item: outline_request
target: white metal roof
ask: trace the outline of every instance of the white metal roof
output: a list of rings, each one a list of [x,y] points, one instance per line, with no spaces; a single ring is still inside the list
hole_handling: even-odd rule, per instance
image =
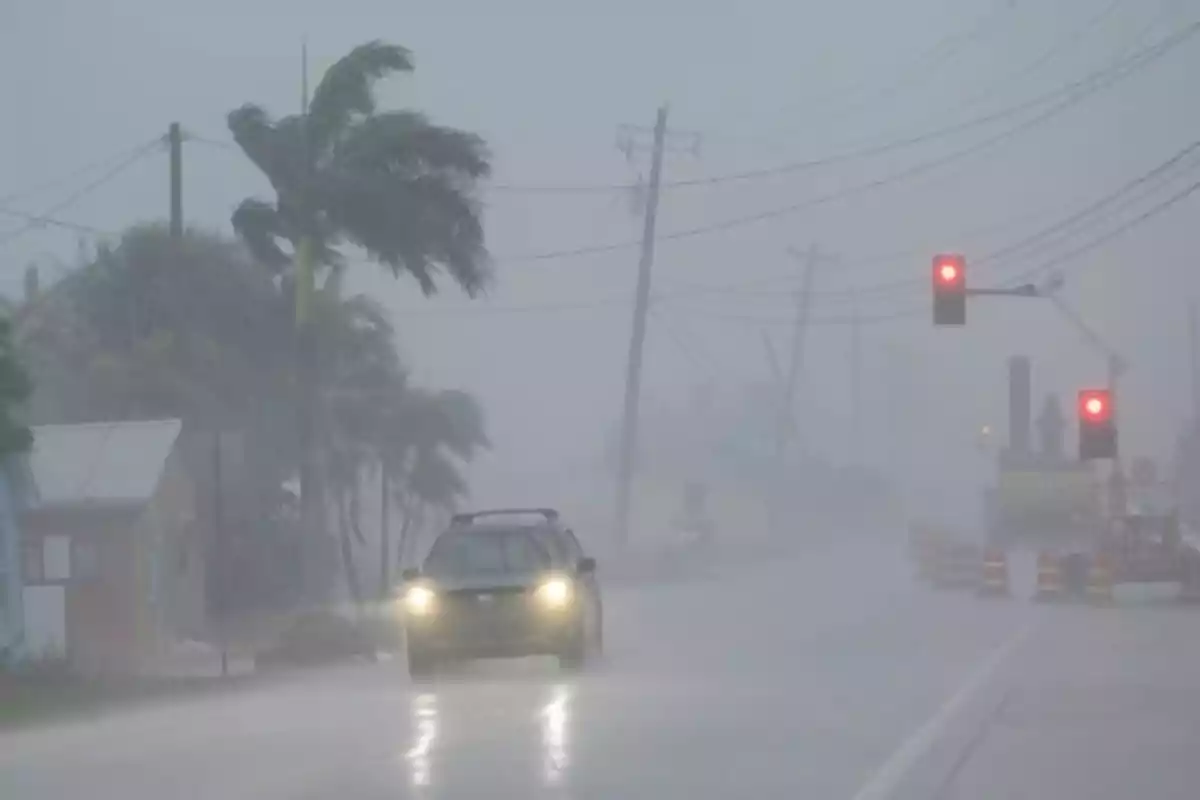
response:
[[[151,421],[129,421],[37,426],[33,427],[34,441],[29,461],[36,492],[35,505],[46,506],[94,503],[108,504],[146,502],[153,496],[166,462],[181,432],[182,424],[178,419]]]

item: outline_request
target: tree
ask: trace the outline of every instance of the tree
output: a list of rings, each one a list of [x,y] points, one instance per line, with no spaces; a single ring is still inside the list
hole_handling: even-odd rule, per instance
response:
[[[316,510],[322,507],[314,442],[320,379],[316,363],[312,311],[318,271],[339,270],[345,263],[342,245],[358,246],[374,261],[414,278],[427,295],[437,291],[436,275],[445,272],[472,297],[486,285],[489,275],[480,207],[474,188],[490,174],[489,153],[479,136],[434,124],[414,111],[377,111],[373,90],[376,81],[390,74],[413,70],[411,55],[405,48],[375,40],[355,48],[326,71],[303,114],[273,120],[262,107],[248,103],[228,114],[228,128],[247,157],[268,178],[277,196],[271,201],[245,199],[232,216],[233,226],[258,259],[294,286],[300,404],[298,418],[303,514],[311,525]]]
[[[489,445],[482,409],[473,397],[462,391],[434,391],[412,386],[394,350],[394,331],[384,311],[371,299],[362,295],[340,300],[340,278],[335,274],[315,296],[314,320],[317,330],[317,364],[328,385],[322,393],[319,443],[325,456],[323,477],[333,499],[339,542],[348,589],[355,601],[363,600],[362,583],[355,567],[354,550],[366,542],[360,528],[361,487],[365,479],[385,476],[388,489],[402,511],[402,536],[411,525],[418,504],[450,509],[467,493],[467,482],[461,471],[464,464]],[[385,530],[380,541],[381,586],[387,587],[391,541]]]
[[[290,309],[268,275],[249,259],[239,243],[211,234],[191,230],[176,242],[163,225],[139,225],[127,230],[116,245],[104,247],[63,280],[41,293],[18,312],[20,343],[38,377],[38,413],[66,422],[175,416],[211,426],[220,421],[239,422],[265,405],[275,405],[293,371],[283,357],[291,351]]]
[[[32,367],[39,417],[48,423],[179,417],[188,431],[221,428],[243,432],[247,466],[234,495],[225,498],[228,561],[217,566],[222,594],[236,588],[236,606],[286,602],[304,587],[295,578],[304,559],[298,504],[286,485],[296,474],[301,456],[295,440],[296,401],[292,286],[250,258],[242,243],[192,230],[176,242],[161,224],[132,227],[115,245],[100,249],[70,275],[14,309],[20,349]],[[359,542],[359,488],[401,441],[419,443],[422,456],[411,475],[397,470],[393,486],[405,496],[444,505],[466,492],[460,461],[486,442],[481,411],[473,399],[460,392],[438,393],[411,386],[396,349],[396,334],[385,311],[368,296],[343,297],[340,273],[333,273],[313,297],[314,362],[324,379],[318,422],[324,481],[330,488],[340,541],[319,542],[310,593],[325,590],[340,556],[352,594],[361,595],[352,555]]]
[[[413,525],[425,508],[452,511],[469,490],[461,467],[491,445],[485,429],[483,412],[475,399],[464,392],[452,390],[434,392],[410,387],[390,406],[378,440],[378,457],[389,478],[390,487],[402,515],[400,535],[397,542],[397,554],[403,557]],[[381,589],[386,590],[389,582],[390,542],[386,531],[381,540]]]
[[[32,386],[30,376],[18,359],[13,340],[13,327],[10,318],[0,318],[0,458],[27,452],[32,444],[32,434],[28,426],[19,419],[19,409],[31,396]]]

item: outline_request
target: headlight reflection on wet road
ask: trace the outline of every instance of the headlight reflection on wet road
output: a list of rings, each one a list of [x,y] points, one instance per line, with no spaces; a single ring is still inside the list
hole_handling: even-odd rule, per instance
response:
[[[559,684],[553,687],[549,700],[540,710],[543,764],[543,781],[550,786],[556,786],[561,782],[568,765],[568,749],[567,736],[570,719],[570,709],[571,691],[569,686]]]
[[[429,693],[421,693],[414,696],[411,701],[412,727],[414,734],[414,740],[405,757],[409,764],[411,783],[417,787],[426,787],[430,785],[431,777],[430,755],[438,730],[438,721],[436,695]]]

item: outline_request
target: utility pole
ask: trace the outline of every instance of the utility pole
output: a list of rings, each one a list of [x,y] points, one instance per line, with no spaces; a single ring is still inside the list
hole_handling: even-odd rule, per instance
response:
[[[640,390],[646,322],[650,299],[651,272],[653,264],[657,216],[664,156],[666,147],[668,107],[664,104],[658,111],[653,133],[651,166],[643,219],[643,229],[631,335],[627,363],[618,471],[616,535],[616,544],[622,548],[628,543],[629,535],[632,481],[636,466]],[[619,134],[618,146],[631,158],[635,145],[633,128],[626,126]]]
[[[212,499],[213,533],[217,553],[219,598],[218,605],[220,618],[219,623],[221,643],[220,669],[222,677],[228,677],[228,630],[230,601],[229,592],[231,587],[230,576],[230,560],[227,545],[224,521],[221,431],[218,425],[214,430],[213,447],[213,494]]]
[[[181,240],[183,233],[182,188],[182,145],[183,137],[179,122],[172,122],[169,127],[167,139],[169,147],[169,201],[170,205],[169,230],[171,238],[177,243]]]
[[[780,525],[784,517],[782,503],[788,493],[786,480],[789,451],[793,438],[798,438],[801,428],[800,421],[795,413],[795,400],[796,386],[803,368],[804,349],[808,323],[808,314],[811,301],[811,289],[815,270],[823,257],[816,245],[812,245],[804,253],[789,247],[788,254],[802,264],[803,269],[801,286],[794,296],[795,312],[789,356],[788,368],[779,405],[775,434],[774,460],[774,474],[771,486],[773,528],[776,534],[780,533]]]
[[[823,255],[815,244],[803,253],[790,247],[788,253],[802,264],[803,268],[801,288],[794,294],[795,311],[787,372],[777,428],[775,452],[777,469],[783,470],[794,434],[799,433],[801,426],[795,418],[795,401],[796,385],[803,370],[804,349],[808,323],[808,314],[811,303],[811,290],[816,268],[824,260],[832,261],[832,257]]]
[[[380,464],[380,480],[381,494],[380,517],[380,599],[386,601],[390,586],[390,496],[390,473],[387,459],[383,458]]]
[[[1198,339],[1200,324],[1196,300],[1190,300],[1188,304],[1189,348],[1189,355],[1192,391],[1192,425],[1200,430],[1200,343]]]
[[[300,235],[294,256],[296,273],[295,310],[298,406],[298,443],[300,451],[300,508],[302,538],[302,583],[307,591],[316,577],[316,559],[313,546],[325,526],[323,492],[319,483],[316,447],[317,385],[315,357],[316,335],[311,318],[311,306],[315,289],[314,246],[310,203],[313,163],[308,127],[310,98],[309,94],[307,40],[301,39],[300,110],[302,121],[302,175],[298,197],[295,201],[300,211]]]
[[[861,318],[857,290],[851,289],[852,308],[851,331],[851,382],[852,444],[854,464],[861,467],[863,461],[862,440],[861,389]]]

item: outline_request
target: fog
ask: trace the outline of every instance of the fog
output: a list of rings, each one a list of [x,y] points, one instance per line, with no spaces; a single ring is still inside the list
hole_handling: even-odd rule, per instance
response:
[[[1131,518],[1075,462],[1074,394],[1108,380],[1108,358],[1069,318],[1074,315],[1127,364],[1116,403],[1121,459],[1169,460],[1188,426],[1200,438],[1200,359],[1189,335],[1189,307],[1200,295],[1196,220],[1200,205],[1200,4],[1183,0],[812,0],[550,2],[546,0],[0,0],[0,451],[20,452],[27,404],[36,419],[28,475],[0,473],[0,797],[609,797],[618,798],[1199,797],[1195,739],[1200,651],[1195,613],[1137,596],[1143,580],[1200,599],[1200,532],[1191,473],[1172,498],[1184,512]],[[409,48],[416,70],[377,83],[378,110],[411,109],[487,141],[493,174],[475,188],[471,143],[393,160],[398,133],[357,124],[354,79],[338,83],[316,125],[232,126],[266,141],[260,172],[230,134],[230,111],[257,103],[276,121],[297,114],[329,66],[372,39]],[[644,352],[630,547],[615,546],[615,462],[656,113],[665,105],[668,123]],[[983,503],[1008,435],[1008,358],[1030,356],[1034,415],[1052,393],[1065,410],[1067,459],[1021,460],[984,529]],[[345,245],[348,270],[325,296],[299,292],[300,244],[327,244],[341,232],[404,257],[465,252],[434,297]],[[972,295],[963,327],[931,321],[931,258],[963,253],[971,289],[1061,286],[1048,296]],[[449,528],[445,571],[416,568],[423,547],[461,506],[555,506],[530,525],[462,519]],[[234,237],[231,215],[248,196],[274,204],[261,216],[288,233],[277,267]],[[472,280],[472,188],[479,189],[495,281],[473,299],[456,287]],[[164,134],[182,126],[182,206],[188,232],[132,226],[169,217],[171,179]],[[798,359],[790,448],[782,449],[781,375]],[[307,482],[302,497],[328,498],[326,523],[281,486]],[[23,404],[16,352],[30,362],[34,400]],[[403,52],[366,48],[396,68]],[[31,476],[37,502],[13,490]]]
[[[1035,409],[1049,390],[1069,401],[1077,386],[1103,383],[1105,362],[1045,301],[1005,298],[972,299],[965,329],[934,329],[928,317],[928,257],[941,250],[983,257],[1048,229],[1159,165],[1194,139],[1200,111],[1184,99],[1200,58],[1193,41],[993,145],[986,142],[1028,121],[1046,106],[882,154],[744,180],[703,183],[705,178],[818,159],[909,138],[1012,107],[1069,85],[1189,24],[1185,3],[962,1],[685,3],[409,2],[98,0],[9,0],[0,11],[1,195],[39,184],[161,134],[175,120],[195,139],[184,144],[184,211],[187,224],[227,231],[235,203],[270,189],[229,140],[224,115],[248,100],[284,116],[300,104],[300,42],[306,38],[313,76],[357,44],[379,37],[412,49],[417,71],[381,86],[380,107],[412,107],[485,137],[496,157],[485,222],[498,277],[485,298],[471,302],[449,287],[433,300],[369,262],[354,263],[349,288],[376,296],[392,313],[406,360],[421,383],[475,392],[485,407],[494,450],[471,467],[476,503],[531,502],[597,489],[594,465],[619,418],[641,226],[630,191],[540,191],[634,183],[648,172],[648,132],[659,104],[670,103],[671,145],[666,162],[643,385],[646,411],[682,407],[699,384],[730,394],[771,377],[762,334],[785,354],[801,269],[786,250],[816,245],[837,259],[816,270],[811,325],[797,400],[806,448],[842,464],[858,460],[885,469],[912,509],[970,520],[990,462],[975,446],[979,427],[1005,428],[1005,357],[1022,352],[1034,358]],[[1065,300],[1131,363],[1122,387],[1121,425],[1125,452],[1166,457],[1190,410],[1186,300],[1197,292],[1192,198],[1062,263]],[[103,232],[167,214],[167,159],[155,156],[74,200],[77,184],[19,196],[0,210],[6,232],[39,213]],[[1192,158],[1156,188],[1071,230],[969,272],[975,284],[998,286],[1101,238],[1189,185]],[[24,265],[36,260],[49,278],[70,266],[81,232],[47,224],[3,243],[4,288],[17,293]],[[850,289],[860,291],[860,414],[855,432]],[[630,160],[615,147],[620,124],[644,127]],[[601,253],[547,256],[592,247]]]

